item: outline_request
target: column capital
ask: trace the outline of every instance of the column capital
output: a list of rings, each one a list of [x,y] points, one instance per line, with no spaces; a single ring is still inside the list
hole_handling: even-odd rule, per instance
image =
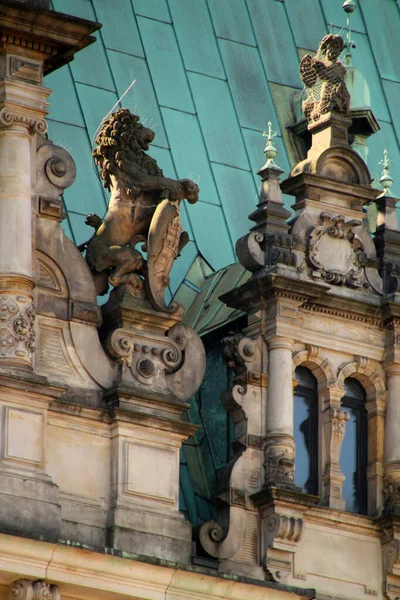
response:
[[[395,363],[387,364],[389,363],[383,364],[383,365],[385,372],[388,376],[400,376],[400,363]]]
[[[267,339],[266,340],[269,350],[280,349],[278,348],[286,349],[292,351],[292,349],[294,342],[292,339],[287,338],[279,336],[274,336]]]

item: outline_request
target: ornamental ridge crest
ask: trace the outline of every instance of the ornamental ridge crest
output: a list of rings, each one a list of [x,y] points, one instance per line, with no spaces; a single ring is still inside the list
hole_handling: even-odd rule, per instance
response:
[[[320,225],[312,229],[308,239],[308,245],[307,260],[312,269],[314,278],[322,277],[328,283],[336,285],[345,285],[352,288],[369,287],[364,277],[364,269],[367,263],[367,257],[362,242],[354,232],[354,228],[361,225],[361,221],[355,219],[345,222],[344,215],[333,216],[328,212],[320,212]]]

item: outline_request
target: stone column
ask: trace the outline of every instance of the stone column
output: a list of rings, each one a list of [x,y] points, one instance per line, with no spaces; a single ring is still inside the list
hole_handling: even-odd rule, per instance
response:
[[[269,355],[267,416],[265,458],[266,481],[267,485],[286,486],[293,487],[295,451],[293,432],[293,404],[292,349],[293,341],[289,339],[275,336],[268,340]]]
[[[339,397],[343,396],[343,391],[335,389],[331,395],[331,406],[326,409],[322,415],[324,440],[323,449],[323,464],[324,466],[322,479],[323,497],[323,503],[332,508],[343,510],[345,509],[345,502],[342,496],[343,483],[345,478],[340,468],[340,452],[344,436],[346,423],[349,421],[349,413],[341,409]],[[338,404],[332,402],[332,395],[337,397]],[[332,404],[336,404],[335,408]]]
[[[35,313],[32,301],[32,292],[34,285],[32,274],[32,225],[31,202],[31,142],[32,122],[24,122],[23,117],[4,108],[0,112],[0,323],[0,364],[14,365],[31,368],[35,336],[33,328]],[[38,121],[33,125],[46,131],[45,121]]]
[[[387,378],[387,400],[386,417],[385,436],[384,465],[384,506],[386,512],[392,512],[400,514],[400,405],[399,401],[400,397],[400,364],[393,364],[386,368]]]

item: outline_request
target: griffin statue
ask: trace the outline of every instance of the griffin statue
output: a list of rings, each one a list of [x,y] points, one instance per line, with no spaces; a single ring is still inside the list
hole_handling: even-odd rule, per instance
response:
[[[86,223],[96,229],[93,237],[79,248],[86,251],[86,259],[95,280],[97,293],[101,295],[107,292],[108,284],[118,287],[124,284],[127,292],[139,298],[147,298],[156,310],[173,313],[179,306],[175,303],[168,307],[165,303],[164,292],[169,283],[169,274],[175,259],[188,241],[188,233],[182,231],[179,214],[179,204],[185,198],[192,204],[198,200],[199,188],[193,181],[186,179],[177,181],[165,177],[154,159],[145,153],[155,136],[154,132],[140,123],[138,116],[123,108],[112,114],[103,124],[96,140],[97,145],[93,153],[106,189],[112,192],[104,221],[96,215],[88,215]],[[136,247],[141,242],[142,249],[147,255],[147,260]]]
[[[302,105],[303,111],[309,123],[315,122],[323,115],[330,112],[335,112],[348,117],[350,108],[350,95],[344,81],[346,70],[342,63],[337,60],[344,47],[343,38],[337,35],[329,34],[322,39],[315,58],[308,54],[303,57],[300,64],[300,76],[307,90],[307,96]]]

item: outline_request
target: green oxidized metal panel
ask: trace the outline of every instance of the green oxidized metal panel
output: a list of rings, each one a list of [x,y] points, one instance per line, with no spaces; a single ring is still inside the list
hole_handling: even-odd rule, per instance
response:
[[[107,89],[114,91],[114,85],[103,44],[98,32],[93,35],[97,38],[96,43],[91,45],[80,52],[76,55],[71,63],[71,67],[75,80],[84,83]],[[96,21],[96,16],[92,4],[89,0],[52,0],[55,10],[90,20]]]
[[[245,44],[256,46],[256,42],[254,36],[246,4],[241,0],[208,0],[208,4],[213,22],[216,36]]]
[[[297,46],[305,49],[316,50],[322,37],[327,33],[325,20],[321,8],[319,0],[304,0],[300,2],[297,0],[285,0],[285,4],[289,20]]]
[[[213,164],[213,169],[216,179],[219,190],[220,189],[224,213],[226,217],[233,244],[235,244],[236,240],[248,232],[250,223],[248,220],[248,215],[255,210],[258,200],[258,193],[251,173],[223,165]]]
[[[118,97],[121,97],[135,79],[136,82],[123,99],[122,103],[124,107],[128,108],[133,112],[139,115],[142,123],[154,130],[156,135],[155,140],[156,144],[164,147],[168,147],[168,143],[166,137],[158,104],[146,61],[142,59],[118,52],[108,51],[108,55],[110,63],[117,89]]]
[[[175,263],[170,274],[170,287],[173,294],[185,277],[188,270],[196,257],[198,253],[198,250],[195,243],[190,240],[187,245],[183,249],[179,258]]]
[[[210,160],[237,167],[248,169],[249,167],[235,110],[233,105],[230,91],[226,82],[221,80],[194,73],[189,73],[189,79],[195,102],[202,130],[208,151]]]
[[[50,99],[50,117],[55,120],[80,126],[85,126],[85,124],[79,103],[74,83],[71,74],[70,67],[67,65],[47,76],[45,80],[45,85],[53,90]]]
[[[106,48],[131,54],[144,58],[144,53],[130,0],[120,0],[116,3],[109,0],[93,0],[97,20],[103,24],[101,34]]]
[[[76,83],[76,89],[83,112],[86,125],[92,145],[94,145],[95,141],[94,137],[96,132],[100,126],[102,121],[118,101],[118,97],[116,93],[79,83]],[[114,109],[117,110],[118,106]]]
[[[236,260],[225,217],[221,207],[215,205],[202,202],[198,202],[190,207],[189,212],[189,217],[197,244],[201,253],[214,270],[220,269]]]
[[[150,19],[138,17],[138,22],[147,58],[158,100],[161,105],[189,112],[194,112],[193,105],[186,76],[181,59],[173,28],[171,25]]]
[[[400,144],[400,83],[382,80],[382,82],[385,93],[390,111],[391,119],[393,123],[399,144]],[[397,172],[400,173],[400,165],[397,165]]]
[[[298,56],[291,29],[289,25],[284,4],[275,0],[248,0],[248,6],[260,53],[268,79],[274,82],[297,87],[302,87],[298,71]]]
[[[233,98],[241,126],[262,131],[266,126],[267,121],[272,120],[275,130],[278,126],[275,111],[262,64],[259,55],[258,49],[234,42],[220,40],[219,43]]]
[[[169,5],[179,45],[182,53],[183,59],[186,69],[217,77],[224,79],[225,75],[214,34],[206,2],[206,0],[169,0]]]
[[[171,19],[170,14],[168,9],[167,0],[132,0],[133,7],[136,14],[148,17],[154,19],[170,23]]]
[[[200,187],[200,197],[202,201],[215,204],[220,204],[219,198],[200,129],[196,116],[174,110],[163,108],[162,113],[177,172],[179,178],[189,178],[197,182]]]
[[[400,10],[397,2],[391,1],[363,0],[361,4],[365,20],[375,59],[379,69],[381,77],[400,82]]]

